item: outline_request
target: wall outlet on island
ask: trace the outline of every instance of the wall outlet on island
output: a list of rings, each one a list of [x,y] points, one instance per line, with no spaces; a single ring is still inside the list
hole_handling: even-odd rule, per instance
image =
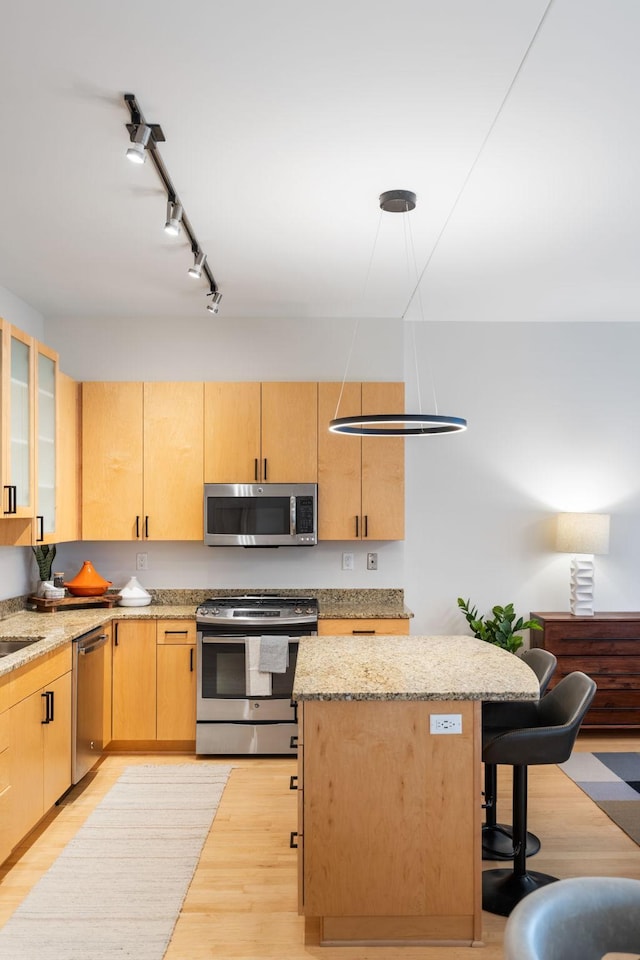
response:
[[[342,570],[354,570],[354,554],[345,552],[342,555]]]
[[[430,717],[430,734],[462,734],[462,714],[432,714]]]
[[[136,569],[139,571],[148,569],[148,553],[136,553]]]

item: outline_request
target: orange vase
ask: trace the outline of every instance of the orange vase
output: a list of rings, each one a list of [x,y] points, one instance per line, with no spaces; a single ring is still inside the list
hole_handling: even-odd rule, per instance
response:
[[[80,570],[74,579],[64,584],[71,594],[77,596],[99,596],[104,594],[109,586],[111,586],[112,581],[106,580],[95,570],[91,561],[84,561]]]

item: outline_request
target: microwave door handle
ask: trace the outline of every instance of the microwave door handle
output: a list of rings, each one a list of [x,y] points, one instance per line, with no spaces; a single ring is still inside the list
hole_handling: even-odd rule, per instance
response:
[[[292,536],[296,534],[296,497],[291,495],[290,500],[290,533]]]

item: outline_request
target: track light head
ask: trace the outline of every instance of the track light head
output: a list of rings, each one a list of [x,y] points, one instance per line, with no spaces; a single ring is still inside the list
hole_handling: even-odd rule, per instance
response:
[[[212,297],[210,303],[206,306],[208,311],[213,314],[218,314],[219,310],[219,306],[222,299],[222,295],[219,291],[212,291],[207,295]]]
[[[152,133],[151,127],[143,123],[139,123],[136,127],[131,136],[131,144],[127,150],[126,156],[130,161],[140,164],[144,163],[146,159],[146,148]]]
[[[188,270],[188,275],[195,279],[199,279],[201,276],[203,266],[206,259],[206,255],[200,251],[196,253],[194,263]]]
[[[178,200],[173,201],[169,200],[167,204],[167,214],[164,229],[166,233],[172,236],[178,236],[180,232],[183,209]]]

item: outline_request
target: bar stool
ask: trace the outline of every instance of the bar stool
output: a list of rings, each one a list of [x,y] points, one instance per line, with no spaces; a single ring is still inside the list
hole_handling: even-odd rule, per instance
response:
[[[497,822],[497,765],[485,762],[484,769],[486,818],[482,828],[482,860],[511,860],[513,856],[513,833],[512,826]],[[527,713],[526,706],[523,714],[521,701],[484,702],[482,709],[482,721],[483,737],[523,726],[522,720],[526,721]],[[557,666],[557,658],[549,651],[539,648],[522,651],[521,659],[529,665],[538,678],[541,698],[544,694]],[[526,856],[533,856],[540,848],[540,841],[533,833],[527,833]]]
[[[524,719],[528,720],[522,727],[488,736],[483,747],[483,762],[498,764],[510,764],[513,768],[513,869],[495,869],[482,871],[482,909],[507,917],[515,905],[532,891],[555,881],[556,877],[526,870],[527,799],[528,765],[555,764],[564,762],[571,754],[582,721],[595,695],[596,683],[579,670],[561,678],[559,683],[537,703],[522,703]]]

